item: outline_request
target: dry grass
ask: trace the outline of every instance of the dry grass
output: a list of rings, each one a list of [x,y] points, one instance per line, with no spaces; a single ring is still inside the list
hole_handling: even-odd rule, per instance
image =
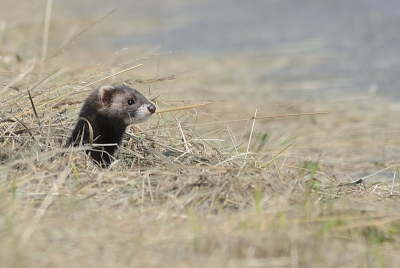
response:
[[[400,228],[398,166],[396,145],[398,124],[390,125],[396,114],[372,100],[355,99],[326,103],[288,99],[272,91],[273,85],[257,92],[257,86],[249,87],[243,81],[254,81],[250,75],[247,80],[239,70],[251,69],[251,64],[238,57],[226,59],[221,66],[208,57],[190,59],[203,70],[191,71],[185,62],[187,56],[169,54],[145,56],[138,51],[112,54],[100,62],[70,65],[62,53],[42,65],[38,59],[42,57],[39,51],[20,57],[13,44],[23,32],[11,31],[0,45],[2,55],[0,101],[0,266],[5,267],[133,267],[391,267],[398,262]],[[212,102],[216,104],[157,114],[148,123],[130,128],[116,157],[117,161],[108,169],[100,169],[89,161],[81,149],[69,150],[61,157],[62,146],[73,127],[82,101],[95,86],[126,81],[138,87],[162,109]],[[310,113],[297,117],[251,120],[257,107],[257,117],[272,115]],[[76,50],[67,52],[77,58],[90,52]],[[237,99],[244,87],[249,90],[245,98]],[[217,88],[204,92],[202,84]],[[145,65],[136,69],[127,70],[141,62]],[[154,77],[154,66],[158,72],[166,74]],[[365,117],[367,108],[374,116]],[[160,67],[160,58],[168,63]],[[376,171],[374,176],[364,177]],[[317,114],[326,111],[330,114]]]

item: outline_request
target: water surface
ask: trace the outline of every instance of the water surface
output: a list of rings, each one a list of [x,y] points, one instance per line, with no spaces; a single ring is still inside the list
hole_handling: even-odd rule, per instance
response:
[[[253,0],[249,1],[229,0],[207,1],[152,0],[150,1],[128,1],[105,20],[101,33],[96,36],[99,45],[117,50],[126,47],[142,46],[157,47],[162,51],[186,51],[191,54],[224,55],[262,55],[269,54],[275,57],[291,57],[295,62],[267,76],[274,81],[294,81],[301,89],[320,90],[322,95],[332,90],[345,92],[354,91],[367,94],[374,92],[383,96],[400,99],[400,1],[386,0],[323,0]],[[54,2],[55,12],[69,13],[75,16],[89,16],[98,17],[105,14],[123,2],[115,1],[88,1],[84,3],[75,0],[61,3]],[[298,57],[301,63],[296,64]]]

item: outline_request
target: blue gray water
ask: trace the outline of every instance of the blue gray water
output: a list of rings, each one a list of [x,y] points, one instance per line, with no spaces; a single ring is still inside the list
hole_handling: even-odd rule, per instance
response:
[[[295,54],[316,57],[317,63],[306,67],[299,65],[289,66],[274,73],[272,79],[301,80],[323,79],[333,81],[343,81],[334,84],[335,90],[359,90],[367,94],[369,89],[377,89],[377,93],[392,98],[400,99],[400,1],[392,0],[252,0],[248,1],[230,0],[205,1],[159,0],[148,1],[128,1],[104,22],[111,24],[108,33],[99,38],[99,43],[105,46],[117,49],[124,47],[143,46],[159,47],[163,51],[186,51],[193,54],[206,54],[227,55],[234,54],[254,55],[260,53],[268,53],[285,56]],[[118,5],[118,1],[102,1],[88,1],[89,4],[76,4],[77,1],[71,1],[71,9],[77,8],[80,14],[105,13]]]

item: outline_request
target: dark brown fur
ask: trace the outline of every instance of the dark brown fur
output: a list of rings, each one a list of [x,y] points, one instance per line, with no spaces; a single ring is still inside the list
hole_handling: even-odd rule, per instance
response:
[[[86,152],[96,163],[103,167],[107,167],[111,162],[111,157],[119,144],[121,143],[123,135],[127,126],[131,124],[140,123],[146,121],[156,110],[155,106],[148,101],[141,93],[125,84],[118,86],[105,86],[98,89],[91,93],[85,101],[79,115],[78,121],[73,131],[71,136],[66,143],[66,147],[73,146],[99,144],[99,146],[94,146]],[[103,146],[106,144],[115,144],[110,146]]]

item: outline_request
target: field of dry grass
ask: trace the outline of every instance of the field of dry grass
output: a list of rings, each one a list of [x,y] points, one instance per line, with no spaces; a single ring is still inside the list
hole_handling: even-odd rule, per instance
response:
[[[73,47],[74,35],[79,40],[79,30],[64,42],[65,46],[50,48],[43,58],[42,39],[38,26],[12,22],[1,28],[0,60],[0,267],[334,267],[395,267],[399,262],[400,238],[398,136],[400,129],[397,106],[370,94],[362,96],[356,94],[332,95],[327,100],[305,92],[303,98],[294,97],[293,82],[278,85],[261,77],[262,70],[271,70],[282,65],[280,57],[269,54],[252,56],[194,56],[187,53],[169,53],[159,54],[143,49],[99,52],[82,47]],[[100,169],[87,159],[81,148],[61,149],[73,127],[84,98],[96,87],[125,81],[141,91],[158,106],[158,110],[204,103],[214,103],[203,107],[156,114],[147,123],[130,127],[116,156],[116,162],[108,169]],[[299,59],[284,59],[288,64]]]

